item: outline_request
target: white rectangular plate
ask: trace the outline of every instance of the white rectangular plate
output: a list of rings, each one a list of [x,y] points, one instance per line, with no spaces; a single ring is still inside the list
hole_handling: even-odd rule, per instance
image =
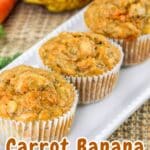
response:
[[[103,140],[109,137],[116,128],[126,119],[144,103],[150,96],[150,59],[144,63],[133,67],[125,68],[121,70],[120,77],[118,83],[116,87],[111,94],[102,101],[98,103],[89,105],[81,106],[78,107],[77,112],[75,119],[69,138],[71,142],[71,149],[73,150],[76,138],[83,136],[88,138],[90,140],[97,140],[95,141]],[[18,58],[12,63],[5,68],[4,70],[11,68],[20,64],[25,64],[39,67],[43,67],[42,66],[37,56],[39,47],[46,41],[50,38],[54,36],[63,31],[88,31],[84,23],[83,15],[85,10],[82,11],[65,23],[60,26],[55,30],[49,34],[43,39]],[[0,148],[2,150],[5,148]]]

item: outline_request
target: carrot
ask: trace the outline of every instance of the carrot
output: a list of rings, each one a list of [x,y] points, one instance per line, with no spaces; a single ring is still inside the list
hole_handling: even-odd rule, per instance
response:
[[[7,17],[10,12],[14,6],[16,2],[16,0],[0,0],[0,23],[2,23]]]

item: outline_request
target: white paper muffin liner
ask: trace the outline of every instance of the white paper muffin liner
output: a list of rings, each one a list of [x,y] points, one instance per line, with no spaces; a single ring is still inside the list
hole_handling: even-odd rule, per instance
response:
[[[59,117],[52,120],[44,121],[38,121],[28,122],[26,123],[21,121],[9,120],[2,118],[0,118],[0,144],[4,145],[8,138],[12,137],[17,139],[18,140],[23,140],[27,142],[32,141],[45,141],[60,140],[68,134],[70,130],[74,117],[78,100],[78,94],[76,90],[74,88],[75,93],[75,97],[74,102],[70,110],[66,113]]]
[[[123,55],[122,48],[117,44],[113,42],[110,42],[114,45],[120,50],[121,57],[119,62],[118,63],[112,70],[107,72],[103,74],[98,76],[86,77],[77,77],[67,76],[66,78],[70,83],[74,84],[76,88],[79,92],[79,103],[82,104],[88,104],[97,102],[101,100],[111,92],[115,86],[117,82],[119,75],[120,68],[122,64],[123,59]]]
[[[123,67],[124,66],[128,66],[136,64],[139,64],[143,62],[149,58],[150,58],[150,34],[148,35],[144,35],[140,37],[135,40],[131,41],[123,40],[119,40],[113,39],[113,41],[114,41],[121,45],[123,49],[124,55]]]

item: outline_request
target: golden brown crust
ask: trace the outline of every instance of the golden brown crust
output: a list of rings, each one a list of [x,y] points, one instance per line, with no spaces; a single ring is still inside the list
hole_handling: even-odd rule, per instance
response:
[[[74,91],[71,85],[64,80],[61,76],[55,73],[51,72],[49,72],[39,69],[26,66],[19,66],[7,71],[5,71],[0,74],[0,117],[2,117],[15,120],[24,121],[43,120],[47,120],[52,119],[56,117],[61,116],[68,111],[69,111],[72,105],[74,98]]]
[[[121,0],[123,1],[117,0],[103,0],[101,1],[97,0],[91,4],[85,13],[85,21],[88,27],[93,31],[97,33],[100,33],[111,38],[120,39],[133,39],[141,35],[142,33],[142,29],[145,22],[146,17],[146,13],[145,0]]]
[[[55,71],[67,76],[88,76],[99,75],[104,73],[110,70],[119,62],[120,58],[120,51],[114,45],[110,44],[106,38],[101,35],[90,33],[77,32],[73,33],[65,32],[58,35],[58,36],[51,39],[47,42],[40,48],[39,52],[44,64],[49,67],[53,69]]]

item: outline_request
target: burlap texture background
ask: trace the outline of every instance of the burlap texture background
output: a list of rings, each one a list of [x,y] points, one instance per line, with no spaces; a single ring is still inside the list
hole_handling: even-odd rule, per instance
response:
[[[7,34],[5,38],[0,40],[0,56],[7,56],[15,54],[17,52],[23,52],[34,44],[48,33],[58,25],[66,20],[76,12],[68,12],[60,14],[52,14],[40,6],[28,5],[21,2],[16,7],[13,11],[11,15],[4,24],[5,29],[7,33]],[[146,150],[150,149],[150,99],[149,101],[130,117],[109,139],[110,140],[121,140],[125,139],[132,140],[143,140],[145,144]]]

